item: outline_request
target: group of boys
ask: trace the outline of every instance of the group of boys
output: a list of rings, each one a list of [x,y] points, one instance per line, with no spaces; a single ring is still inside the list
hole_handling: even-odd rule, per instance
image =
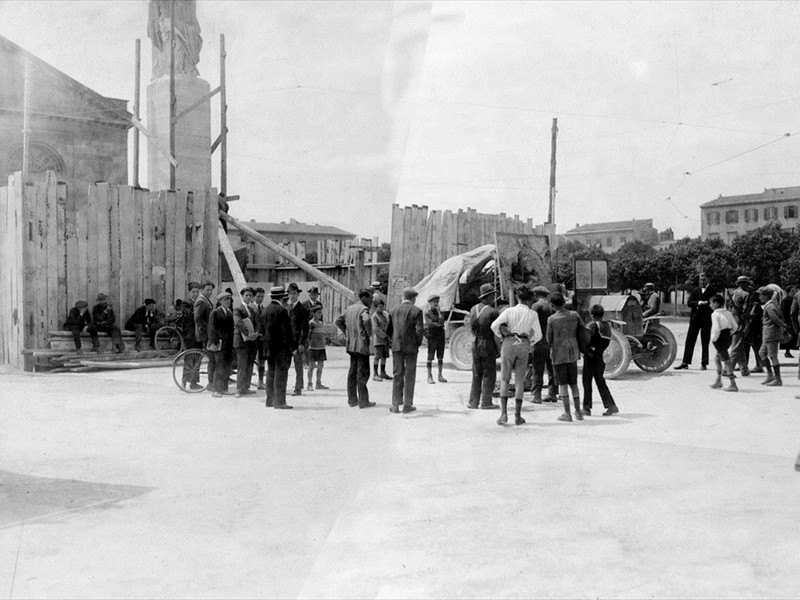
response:
[[[566,309],[564,295],[558,292],[552,294],[544,285],[531,289],[523,285],[516,289],[516,305],[502,312],[493,306],[495,290],[490,283],[480,287],[479,304],[472,308],[467,320],[475,336],[473,347],[473,376],[468,407],[475,409],[501,409],[498,425],[507,425],[511,375],[514,374],[515,425],[525,424],[521,411],[526,380],[532,380],[533,402],[541,405],[544,374],[546,369],[549,376],[549,401],[562,403],[565,411],[557,420],[572,421],[570,392],[576,419],[583,420],[583,415],[592,415],[592,381],[596,381],[605,409],[604,416],[610,416],[619,412],[605,381],[603,354],[611,339],[610,324],[603,320],[604,309],[599,304],[591,308],[592,322],[586,327],[577,313]],[[500,405],[495,405],[492,400],[496,377],[495,361],[499,355],[501,363]],[[584,398],[582,408],[577,382],[577,364],[582,352],[584,356],[583,378]]]

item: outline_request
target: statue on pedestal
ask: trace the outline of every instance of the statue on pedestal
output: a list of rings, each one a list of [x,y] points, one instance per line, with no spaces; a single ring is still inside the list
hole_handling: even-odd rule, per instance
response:
[[[170,5],[174,6],[174,28],[175,40],[174,63],[176,76],[187,75],[195,77],[199,75],[197,68],[199,62],[202,45],[201,30],[196,14],[196,0],[150,0],[149,7],[148,36],[152,41],[152,79],[170,75],[170,48],[171,36]]]

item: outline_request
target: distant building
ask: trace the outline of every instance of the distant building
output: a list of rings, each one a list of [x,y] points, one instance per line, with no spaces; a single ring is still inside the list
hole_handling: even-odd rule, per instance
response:
[[[659,232],[652,226],[652,219],[633,219],[635,220],[580,225],[562,234],[563,241],[577,241],[591,247],[597,246],[609,253],[616,251],[624,244],[637,240],[654,246],[659,243]]]
[[[96,181],[123,184],[127,182],[127,137],[131,123],[126,100],[105,97],[83,85],[0,35],[0,175],[4,182],[10,173],[22,170],[23,146],[23,112],[25,81],[25,61],[29,60],[30,72],[29,175],[33,180],[51,170],[55,172],[60,180],[67,182],[76,199],[88,195],[88,185]]]
[[[267,223],[251,220],[245,224],[284,248],[296,256],[304,259],[311,253],[318,254],[318,242],[337,244],[337,242],[348,241],[356,238],[355,234],[331,226],[302,223],[291,218],[289,223]],[[231,227],[228,232],[228,236],[235,251],[244,248],[248,248],[247,257],[248,268],[264,268],[287,263],[285,260],[264,246],[251,241],[246,235]]]
[[[800,186],[780,188],[765,188],[762,193],[748,194],[724,197],[721,195],[716,199],[701,205],[701,239],[722,239],[727,243],[743,234],[772,222],[780,222],[784,228],[793,228],[798,226],[798,208],[800,204]]]

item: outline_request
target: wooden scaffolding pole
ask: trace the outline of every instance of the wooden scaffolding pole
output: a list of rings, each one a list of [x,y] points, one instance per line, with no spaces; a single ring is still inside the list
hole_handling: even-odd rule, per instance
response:
[[[171,157],[176,157],[175,130],[176,123],[175,118],[176,112],[175,81],[175,37],[174,14],[174,2],[170,2],[170,82],[169,80],[170,108],[169,141],[170,145],[169,150]],[[176,190],[176,168],[174,163],[170,163],[170,190]]]
[[[133,109],[135,118],[140,121],[140,82],[141,60],[141,40],[137,38],[135,42],[135,83],[134,104]],[[139,128],[133,127],[133,171],[132,184],[134,188],[139,188]]]
[[[221,129],[220,138],[220,195],[227,196],[227,116],[226,82],[225,65],[226,54],[225,49],[225,39],[224,34],[220,34],[220,124]]]
[[[24,63],[24,80],[23,103],[23,145],[22,168],[22,179],[24,183],[28,180],[29,164],[30,128],[30,106],[31,84],[31,66],[30,59],[26,57]]]
[[[319,280],[320,284],[328,286],[351,302],[355,302],[356,296],[354,292],[345,286],[284,249],[280,246],[225,212],[220,209],[219,214],[220,218],[231,224],[257,242],[263,245],[306,273]]]

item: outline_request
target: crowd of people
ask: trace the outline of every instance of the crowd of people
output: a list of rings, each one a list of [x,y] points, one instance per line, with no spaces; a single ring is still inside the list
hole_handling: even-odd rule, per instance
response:
[[[748,377],[752,373],[767,373],[762,385],[776,387],[784,385],[780,361],[780,344],[788,345],[784,357],[793,358],[788,348],[795,340],[796,332],[800,330],[800,291],[789,295],[775,283],[757,288],[750,277],[742,275],[737,278],[737,288],[726,303],[723,289],[710,283],[705,273],[700,273],[697,285],[691,292],[687,303],[691,310],[688,331],[682,361],[674,369],[679,370],[688,369],[692,362],[698,335],[701,343],[701,370],[707,370],[709,363],[709,344],[713,345],[716,351],[715,364],[717,377],[711,387],[730,392],[738,391],[735,372],[739,372],[742,377]],[[750,368],[751,349],[754,356],[754,367]],[[729,379],[729,386],[723,387],[722,378]],[[798,379],[800,375],[800,364],[798,364]]]

